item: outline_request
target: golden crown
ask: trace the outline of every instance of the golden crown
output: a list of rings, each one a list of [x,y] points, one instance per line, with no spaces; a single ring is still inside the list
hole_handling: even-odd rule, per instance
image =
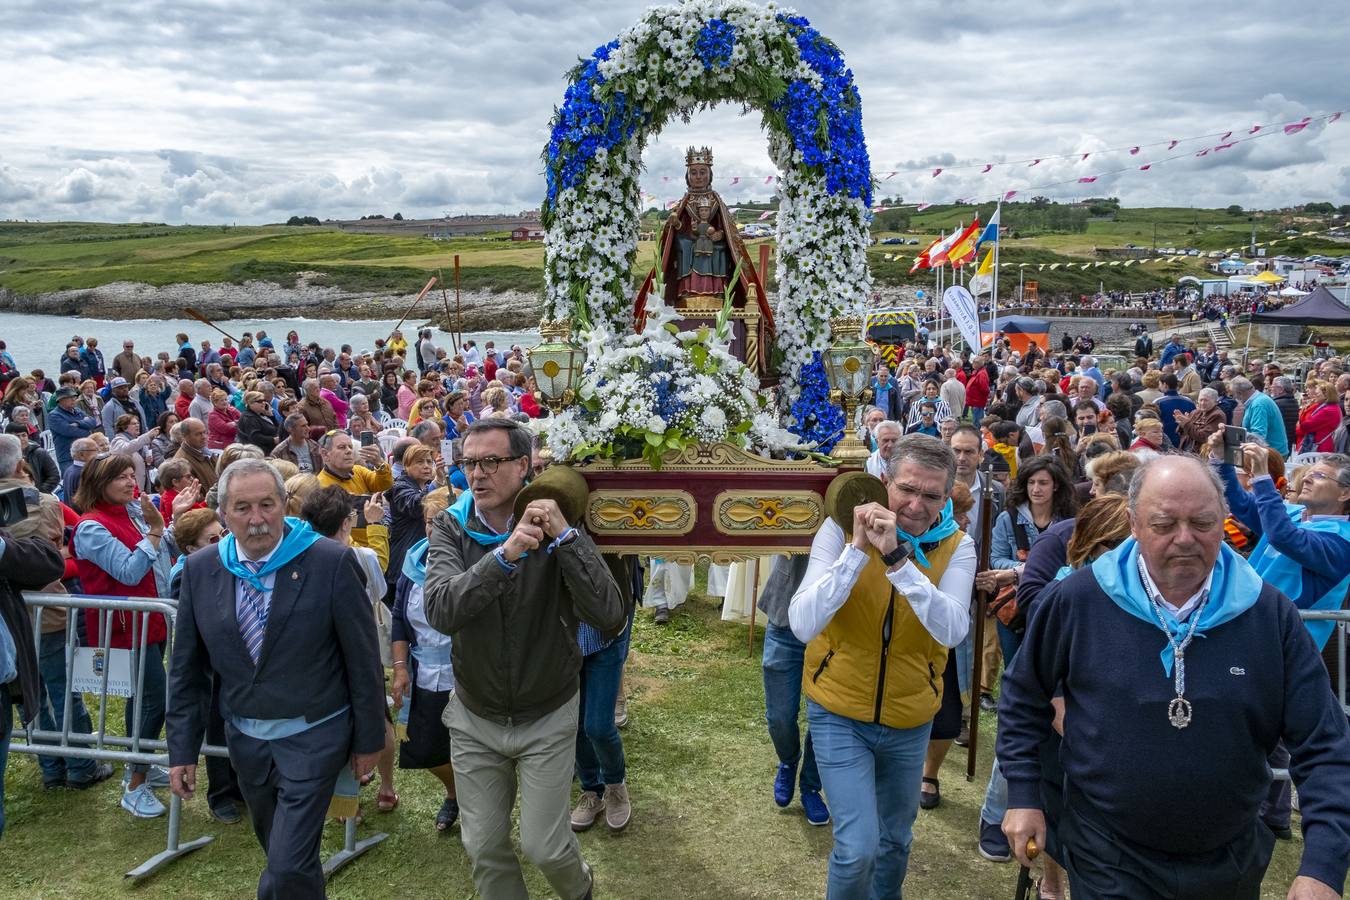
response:
[[[686,166],[697,164],[712,166],[713,162],[712,151],[707,146],[697,149],[693,147],[689,147],[686,154]]]

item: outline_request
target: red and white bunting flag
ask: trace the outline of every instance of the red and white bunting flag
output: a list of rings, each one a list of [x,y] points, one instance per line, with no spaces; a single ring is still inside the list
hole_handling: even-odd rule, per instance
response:
[[[1337,111],[1331,115],[1328,119],[1328,124],[1333,123],[1340,119],[1342,115],[1342,111]]]
[[[761,221],[765,220],[771,217],[775,214],[776,210],[766,210],[757,218]]]
[[[1140,151],[1141,147],[1136,145],[1129,150],[1130,155],[1137,155]]]
[[[1169,143],[1168,150],[1174,149],[1178,144],[1180,140],[1174,139]]]
[[[991,171],[994,165],[990,164],[985,164],[983,170],[982,168],[981,174],[987,173]]]
[[[1148,171],[1151,167],[1151,163],[1144,165],[1140,167],[1140,171]]]
[[[924,202],[926,203],[921,203],[917,205],[916,211],[922,211],[930,207],[932,204]]]
[[[733,186],[739,183],[740,179],[740,176],[736,176],[731,179],[730,184]]]
[[[1078,179],[1078,183],[1086,184],[1096,182],[1097,178],[1095,175],[1090,177],[1083,177]]]
[[[1014,190],[1005,193],[1003,200],[1006,202],[1012,200],[1016,196],[1018,192]]]
[[[1042,160],[1038,158],[1038,159],[1033,160],[1028,167],[1033,167],[1039,164]]]
[[[944,170],[940,167],[937,168],[933,169],[931,177],[937,177]]]
[[[774,176],[767,176],[765,179],[764,184],[769,185],[767,184],[772,184],[774,180]]]
[[[890,172],[888,172],[884,180],[888,180],[892,178],[897,174],[894,170]]]
[[[1263,126],[1259,124],[1255,124],[1249,131],[1248,134],[1255,134],[1261,130]]]
[[[1221,137],[1221,142],[1225,142],[1231,137],[1233,133],[1232,131],[1228,131]]]
[[[1288,135],[1296,134],[1306,128],[1311,121],[1311,117],[1304,117],[1300,122],[1284,126],[1284,133]]]
[[[1080,161],[1084,161],[1088,159],[1091,154],[1090,152],[1084,152],[1081,157]]]

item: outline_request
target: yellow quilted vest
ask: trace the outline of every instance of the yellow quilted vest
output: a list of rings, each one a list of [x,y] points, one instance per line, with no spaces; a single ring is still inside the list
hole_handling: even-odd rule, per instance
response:
[[[866,548],[869,558],[849,596],[822,632],[806,646],[802,685],[808,697],[837,715],[900,729],[917,727],[931,720],[940,707],[948,649],[930,635],[904,598],[885,577],[887,567],[874,547]],[[925,552],[931,567],[916,566],[934,585],[939,583],[964,533],[958,531]]]

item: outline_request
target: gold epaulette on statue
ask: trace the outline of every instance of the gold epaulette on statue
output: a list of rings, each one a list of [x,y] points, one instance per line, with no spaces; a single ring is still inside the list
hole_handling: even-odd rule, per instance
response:
[[[677,309],[696,311],[705,311],[716,312],[721,310],[724,300],[723,296],[712,294],[690,294],[680,298],[676,305]]]

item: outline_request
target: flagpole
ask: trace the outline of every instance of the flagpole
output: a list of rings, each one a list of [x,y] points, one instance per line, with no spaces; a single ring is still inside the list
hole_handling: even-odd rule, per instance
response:
[[[1001,201],[995,214],[996,227],[994,240],[995,244],[991,294],[991,346],[997,322],[998,296],[998,284],[1000,249],[1001,242],[998,230],[1001,226]]]

